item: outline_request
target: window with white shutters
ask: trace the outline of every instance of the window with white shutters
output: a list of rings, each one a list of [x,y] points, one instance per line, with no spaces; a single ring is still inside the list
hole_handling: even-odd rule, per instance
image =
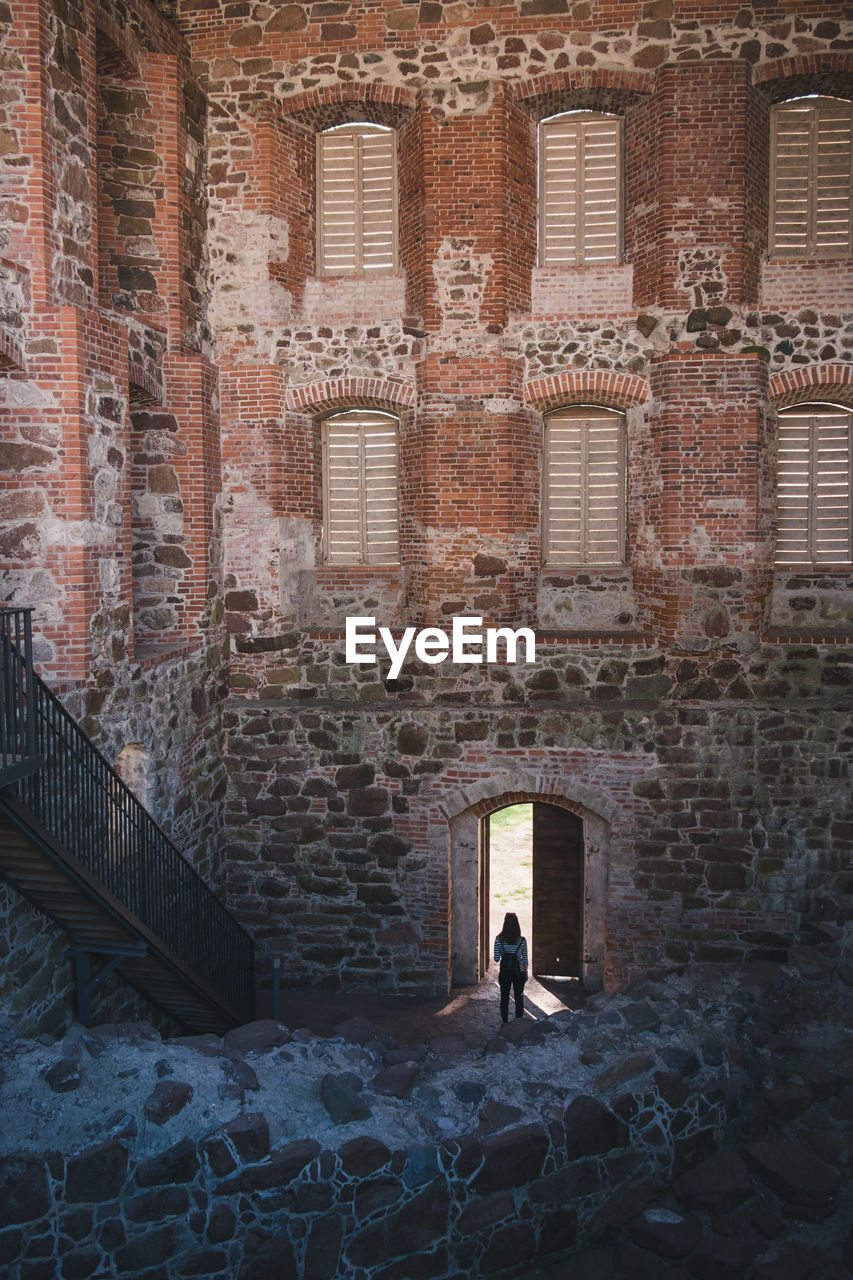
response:
[[[625,436],[623,415],[598,407],[584,407],[555,413],[546,418],[544,443],[543,540],[545,563],[553,565],[611,565],[625,563]]]
[[[389,415],[365,410],[353,410],[328,417],[322,424],[324,522],[324,557],[326,563],[341,565],[391,565],[399,563],[398,452],[397,420]]]
[[[808,405],[784,412],[779,416],[776,563],[780,565],[849,565],[853,556],[851,513],[853,450],[853,413],[843,408],[827,405]]]
[[[771,176],[770,252],[778,257],[844,257],[853,255],[853,218],[851,214],[851,182],[853,178],[853,103],[823,96],[786,101],[773,108]]]
[[[327,275],[373,274],[395,271],[397,261],[396,228],[396,135],[392,129],[372,124],[353,124],[336,127],[317,135],[317,214],[319,271]]]
[[[622,163],[621,120],[616,116],[585,112],[569,112],[542,122],[540,126],[540,198],[539,211],[540,261],[542,265],[616,264],[622,259]]]

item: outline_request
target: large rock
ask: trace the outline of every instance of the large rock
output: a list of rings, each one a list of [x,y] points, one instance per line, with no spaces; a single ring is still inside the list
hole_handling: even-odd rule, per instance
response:
[[[260,1052],[286,1044],[291,1040],[291,1031],[275,1019],[264,1019],[252,1022],[230,1030],[225,1037],[225,1046],[233,1053],[243,1054],[253,1052]]]
[[[648,1002],[633,1002],[625,1006],[621,1011],[622,1015],[631,1031],[636,1033],[643,1031],[657,1031],[660,1026],[660,1016]]]
[[[122,1144],[114,1140],[97,1145],[70,1159],[67,1166],[65,1190],[65,1198],[68,1203],[98,1203],[118,1197],[124,1185],[128,1162],[128,1151]]]
[[[257,1074],[248,1063],[238,1058],[226,1059],[222,1062],[222,1070],[229,1079],[241,1089],[249,1091],[257,1091],[260,1087]]]
[[[385,1068],[378,1073],[371,1082],[372,1087],[378,1091],[399,1098],[409,1098],[420,1074],[419,1067],[414,1063],[399,1063]]]
[[[76,1090],[82,1082],[82,1075],[78,1060],[70,1057],[63,1057],[44,1070],[42,1074],[43,1078],[53,1092],[60,1093]]]
[[[480,1111],[479,1116],[478,1129],[480,1133],[485,1134],[495,1133],[517,1122],[523,1115],[522,1110],[516,1106],[493,1099],[488,1099]]]
[[[191,1182],[195,1177],[199,1168],[199,1160],[194,1141],[186,1137],[168,1149],[142,1162],[136,1169],[135,1180],[139,1187],[148,1187]]]
[[[184,1108],[193,1096],[194,1090],[189,1083],[164,1079],[159,1082],[146,1100],[143,1110],[146,1119],[158,1126],[162,1126]]]
[[[268,1123],[264,1114],[258,1112],[239,1115],[225,1125],[221,1132],[227,1135],[241,1160],[246,1163],[250,1163],[262,1160],[270,1153],[270,1136]]]
[[[353,1177],[362,1178],[385,1166],[391,1158],[391,1153],[388,1147],[376,1139],[366,1136],[362,1136],[345,1143],[337,1150],[344,1172]]]
[[[667,1258],[678,1258],[687,1256],[699,1241],[702,1231],[699,1219],[693,1214],[683,1215],[664,1208],[649,1208],[630,1223],[627,1228],[630,1238],[639,1246]]]
[[[626,1057],[606,1068],[597,1077],[595,1083],[597,1088],[606,1092],[640,1076],[650,1070],[654,1065],[654,1059],[648,1053],[636,1053]]]
[[[834,1206],[838,1197],[840,1182],[838,1174],[804,1146],[794,1143],[765,1139],[749,1144],[745,1149],[745,1157],[757,1171],[763,1182],[789,1204],[800,1206],[823,1208]]]
[[[592,1155],[602,1154],[616,1147],[624,1147],[628,1140],[628,1126],[595,1097],[583,1095],[574,1099],[566,1110],[564,1119],[566,1134],[567,1158],[573,1160]]]
[[[359,1120],[368,1119],[372,1114],[369,1106],[350,1085],[338,1077],[328,1073],[322,1078],[320,1090],[321,1099],[328,1113],[335,1122],[343,1124]]]
[[[4,1227],[14,1224],[31,1222],[44,1216],[50,1208],[51,1200],[44,1160],[40,1157],[20,1154],[4,1158],[0,1164],[0,1204],[2,1208],[2,1223]]]
[[[678,1199],[694,1205],[720,1212],[725,1212],[735,1208],[752,1195],[752,1184],[748,1169],[737,1151],[727,1148],[716,1152],[676,1180],[674,1189]]]
[[[668,1046],[658,1050],[658,1055],[671,1072],[675,1072],[684,1077],[689,1078],[696,1074],[701,1067],[697,1056],[692,1050],[688,1050],[675,1046]]]
[[[258,1164],[248,1165],[219,1185],[218,1191],[221,1196],[234,1196],[241,1194],[253,1196],[258,1192],[281,1189],[300,1175],[303,1171],[321,1152],[320,1145],[313,1139],[305,1138],[296,1140],[274,1150],[268,1159]]]
[[[398,1212],[379,1222],[369,1225],[355,1236],[349,1249],[351,1263],[373,1269],[381,1262],[397,1257],[411,1260],[416,1264],[419,1254],[430,1252],[446,1239],[448,1230],[449,1190],[443,1181],[435,1180]]]
[[[483,1139],[481,1144],[484,1162],[472,1185],[477,1195],[483,1195],[520,1185],[539,1177],[542,1172],[548,1148],[548,1137],[540,1125],[530,1124],[517,1127]]]
[[[297,1280],[298,1270],[289,1231],[286,1226],[277,1230],[252,1227],[247,1231],[243,1247],[241,1264],[236,1280],[267,1280],[274,1275],[277,1280]]]

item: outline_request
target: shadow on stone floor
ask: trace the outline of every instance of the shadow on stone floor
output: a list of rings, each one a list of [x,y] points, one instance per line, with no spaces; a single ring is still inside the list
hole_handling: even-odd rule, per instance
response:
[[[433,1044],[437,1039],[451,1036],[463,1040],[467,1048],[484,1044],[500,1030],[499,995],[495,969],[476,985],[455,988],[446,995],[426,998],[385,995],[362,989],[339,991],[311,988],[282,988],[280,992],[278,1018],[291,1029],[306,1028],[320,1036],[333,1036],[336,1026],[351,1017],[363,1017],[381,1029],[392,1033],[398,1044],[421,1043]],[[566,1009],[575,1010],[584,1006],[584,991],[578,980],[546,977],[533,977],[526,983],[524,998],[526,1018],[538,1020]],[[272,1017],[272,990],[266,987],[256,993],[256,1017]]]

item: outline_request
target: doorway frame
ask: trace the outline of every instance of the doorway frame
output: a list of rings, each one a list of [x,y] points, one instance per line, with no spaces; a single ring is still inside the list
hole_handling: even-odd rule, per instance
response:
[[[569,810],[583,822],[583,842],[581,912],[581,975],[584,986],[588,991],[600,990],[604,984],[610,841],[610,822],[587,804],[551,792],[529,791],[506,791],[498,795],[481,800],[450,819],[449,827],[451,890],[451,963],[452,985],[473,985],[484,976],[491,962],[490,937],[485,936],[488,901],[483,911],[487,851],[484,847],[489,817],[500,809],[523,803],[543,802]]]

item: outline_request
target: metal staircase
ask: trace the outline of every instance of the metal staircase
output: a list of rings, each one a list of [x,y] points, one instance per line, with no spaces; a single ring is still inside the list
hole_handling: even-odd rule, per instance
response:
[[[78,1013],[82,1022],[91,1017],[91,991],[107,970],[119,967],[123,978],[193,1032],[220,1032],[253,1018],[254,960],[252,940],[188,863],[33,669],[29,610],[0,608],[0,874],[68,933],[78,981]],[[101,971],[92,979],[92,957],[101,957]]]

